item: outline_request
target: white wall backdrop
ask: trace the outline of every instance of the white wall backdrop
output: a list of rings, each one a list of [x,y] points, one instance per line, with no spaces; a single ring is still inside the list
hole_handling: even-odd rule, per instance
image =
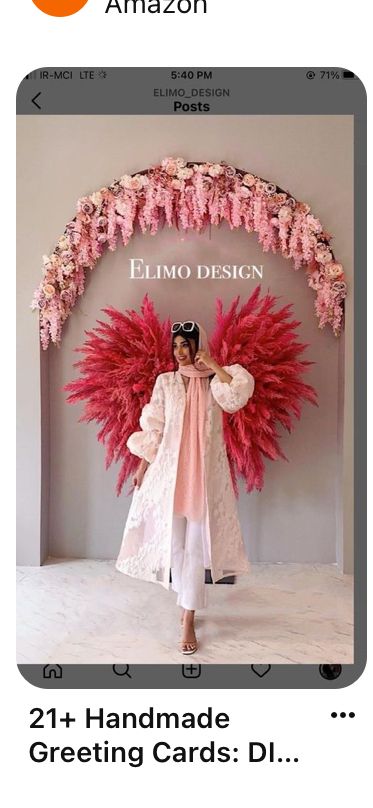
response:
[[[82,407],[67,405],[62,387],[76,375],[72,364],[80,357],[72,350],[84,342],[84,330],[93,328],[105,305],[137,309],[148,291],[162,317],[199,319],[209,332],[214,324],[215,298],[220,295],[227,305],[238,293],[244,301],[258,282],[253,280],[221,281],[203,280],[129,281],[129,257],[141,257],[150,264],[263,264],[262,291],[281,295],[281,304],[293,302],[301,340],[310,344],[304,357],[316,362],[305,378],[318,389],[319,408],[306,404],[292,435],[284,434],[281,443],[289,461],[267,462],[264,491],[248,495],[242,490],[239,502],[241,525],[251,560],[329,562],[338,560],[345,571],[350,571],[352,554],[352,310],[353,134],[351,117],[331,116],[135,117],[98,117],[26,116],[18,119],[18,406],[19,563],[39,563],[47,555],[113,559],[117,554],[130,501],[124,491],[119,499],[114,492],[118,468],[104,469],[104,447],[96,441],[96,426],[77,423]],[[136,235],[128,247],[106,254],[87,281],[86,290],[64,328],[62,347],[39,355],[37,316],[28,309],[33,291],[41,277],[41,255],[50,251],[73,213],[76,199],[111,182],[114,177],[149,166],[170,154],[192,159],[223,160],[271,179],[308,203],[334,237],[333,245],[338,258],[344,263],[350,285],[345,336],[338,341],[329,328],[320,332],[314,312],[314,294],[307,286],[303,270],[295,272],[289,261],[262,252],[255,236],[221,226],[199,236],[191,234],[182,239],[177,230],[165,230],[154,237]]]

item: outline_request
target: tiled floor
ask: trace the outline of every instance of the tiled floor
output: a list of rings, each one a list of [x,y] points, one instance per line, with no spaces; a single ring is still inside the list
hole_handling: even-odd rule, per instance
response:
[[[183,658],[176,648],[180,637],[179,612],[175,604],[176,595],[155,584],[142,582],[119,573],[111,561],[50,559],[43,567],[19,567],[18,572],[18,663],[180,663]],[[352,576],[341,575],[335,565],[275,564],[252,564],[251,575],[238,578],[236,585],[208,585],[209,607],[199,614],[196,629],[200,648],[193,658],[200,663],[353,663],[353,595]]]

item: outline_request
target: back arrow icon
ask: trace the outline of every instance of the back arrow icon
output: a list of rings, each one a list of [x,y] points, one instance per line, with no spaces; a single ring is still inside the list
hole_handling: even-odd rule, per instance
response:
[[[41,91],[40,91],[33,97],[32,102],[39,110],[41,110],[41,106],[38,104],[36,99],[38,99],[41,94]]]

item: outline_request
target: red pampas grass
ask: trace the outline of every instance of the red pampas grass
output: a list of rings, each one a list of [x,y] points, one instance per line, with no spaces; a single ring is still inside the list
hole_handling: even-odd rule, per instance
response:
[[[125,314],[110,306],[102,311],[110,317],[110,322],[98,321],[98,327],[86,332],[87,338],[83,346],[74,350],[86,356],[73,365],[80,370],[80,377],[66,385],[64,389],[71,394],[66,398],[69,403],[86,401],[84,412],[79,420],[83,422],[97,421],[102,426],[97,437],[106,447],[106,469],[114,462],[122,461],[116,489],[119,496],[125,481],[137,468],[139,459],[130,453],[126,445],[129,435],[139,429],[139,420],[142,409],[149,400],[157,375],[174,368],[170,352],[170,319],[162,324],[154,311],[154,307],[146,294],[141,307],[141,315],[133,310],[127,310]]]
[[[278,423],[291,432],[294,418],[300,419],[302,402],[307,401],[317,405],[317,394],[313,387],[302,382],[302,375],[313,362],[299,359],[307,346],[297,341],[296,329],[301,323],[291,319],[292,304],[287,305],[277,311],[273,309],[278,299],[268,293],[261,299],[258,285],[245,304],[238,311],[239,297],[234,300],[224,315],[222,301],[217,299],[216,327],[210,342],[211,354],[220,365],[239,363],[251,373],[255,380],[254,394],[245,407],[233,414],[223,413],[224,433],[235,493],[238,495],[237,473],[245,479],[247,491],[262,490],[264,482],[264,457],[274,460],[281,458],[286,459],[279,445]]]
[[[264,457],[274,460],[285,457],[279,446],[278,424],[291,431],[294,418],[300,418],[303,401],[318,404],[315,389],[302,381],[302,376],[312,362],[300,359],[307,345],[297,341],[296,329],[301,323],[291,318],[291,303],[275,311],[278,299],[268,293],[260,299],[260,286],[257,287],[239,311],[239,296],[234,300],[224,315],[222,300],[217,300],[216,324],[210,343],[210,353],[220,365],[242,364],[255,378],[254,394],[245,407],[233,414],[223,413],[224,433],[234,489],[238,497],[237,474],[245,479],[247,491],[261,490],[264,483]],[[139,459],[131,454],[125,445],[129,435],[139,429],[139,418],[143,407],[150,399],[156,377],[161,373],[174,369],[170,348],[170,320],[161,323],[149,298],[145,296],[141,308],[141,315],[132,309],[123,313],[110,306],[104,310],[111,322],[98,322],[98,327],[86,332],[87,338],[83,346],[75,350],[86,355],[73,365],[80,370],[80,377],[66,385],[69,403],[87,401],[80,421],[96,421],[102,425],[97,438],[106,445],[106,468],[113,462],[122,461],[116,489],[119,496],[125,481],[138,467]]]

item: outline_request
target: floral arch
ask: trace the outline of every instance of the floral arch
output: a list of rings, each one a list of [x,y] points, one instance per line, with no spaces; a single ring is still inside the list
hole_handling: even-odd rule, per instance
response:
[[[44,256],[43,278],[34,295],[31,307],[39,311],[42,348],[47,350],[50,340],[59,346],[63,324],[69,316],[78,298],[84,291],[86,271],[94,267],[106,249],[114,251],[120,239],[124,245],[128,245],[137,224],[143,233],[154,234],[165,225],[182,230],[202,231],[210,224],[219,226],[225,220],[232,230],[243,226],[248,233],[256,232],[264,252],[271,251],[292,260],[294,269],[306,268],[308,285],[316,292],[315,309],[320,329],[329,323],[337,337],[342,329],[346,285],[342,265],[336,261],[330,245],[331,237],[306,203],[299,201],[274,183],[225,163],[187,162],[181,158],[166,158],[159,164],[132,175],[125,175],[108,186],[78,200],[76,215],[66,226],[52,253]]]

